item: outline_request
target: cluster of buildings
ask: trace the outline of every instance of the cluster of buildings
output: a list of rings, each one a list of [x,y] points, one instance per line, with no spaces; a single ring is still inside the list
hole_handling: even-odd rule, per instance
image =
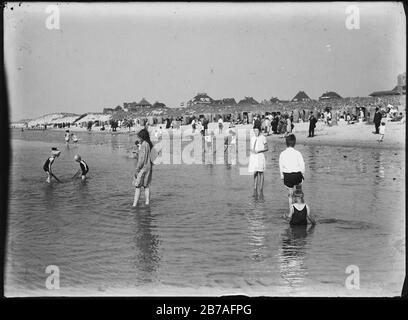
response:
[[[253,98],[254,97],[247,96],[237,102],[234,98],[230,98],[214,99],[204,92],[200,92],[189,101],[180,103],[180,108],[188,108],[196,106],[228,107],[239,106],[254,106],[262,104],[275,104],[280,105],[292,102],[294,103],[315,101],[307,95],[305,91],[300,91],[290,100],[282,100],[276,97],[260,102]],[[124,112],[137,113],[145,113],[154,110],[164,110],[169,109],[165,104],[157,101],[152,104],[143,97],[139,102],[127,102],[123,103],[123,107],[118,105],[116,108],[103,108],[103,114],[112,114]],[[387,91],[377,91],[370,94],[371,97],[376,97],[406,94],[406,72],[397,76],[397,85],[394,89]],[[322,102],[330,100],[342,99],[342,97],[337,93],[333,91],[326,91],[317,99]]]
[[[122,108],[119,104],[117,107],[113,108],[104,108],[103,111],[104,114],[113,114],[114,112],[118,112],[122,111],[127,112],[137,112],[141,110],[148,109],[163,109],[168,107],[163,103],[156,101],[156,102],[152,104],[144,98],[143,98],[138,102],[125,102]]]
[[[214,99],[204,92],[200,92],[188,101],[175,108],[169,108],[164,103],[156,101],[153,105],[144,97],[138,102],[126,102],[113,108],[104,108],[102,113],[87,113],[80,115],[63,113],[47,115],[33,120],[21,121],[21,126],[30,127],[46,126],[63,127],[72,125],[84,127],[91,122],[98,126],[105,125],[112,121],[126,121],[130,119],[133,121],[149,119],[149,123],[154,124],[161,123],[165,118],[179,119],[187,124],[189,118],[197,116],[205,116],[210,119],[216,119],[220,116],[226,117],[249,118],[251,114],[270,112],[290,112],[297,109],[304,115],[306,110],[330,108],[348,110],[353,113],[357,108],[371,108],[379,101],[399,101],[406,92],[406,72],[397,76],[397,85],[393,90],[372,92],[369,97],[355,98],[343,98],[337,93],[333,91],[326,91],[316,100],[311,99],[304,91],[300,91],[290,100],[281,100],[276,97],[259,102],[252,97],[247,96],[237,102],[234,98]]]

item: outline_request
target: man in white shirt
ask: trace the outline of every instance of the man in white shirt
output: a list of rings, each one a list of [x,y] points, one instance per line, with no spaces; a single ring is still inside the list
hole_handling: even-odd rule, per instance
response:
[[[292,198],[295,186],[300,189],[302,182],[304,178],[305,169],[305,165],[302,154],[298,151],[294,149],[296,142],[296,138],[294,134],[289,134],[286,138],[286,142],[287,148],[281,152],[279,159],[279,165],[281,178],[288,190],[289,208],[291,208],[292,204]]]

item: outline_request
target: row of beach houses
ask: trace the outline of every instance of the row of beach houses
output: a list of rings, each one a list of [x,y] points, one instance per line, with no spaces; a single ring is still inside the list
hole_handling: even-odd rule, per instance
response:
[[[10,124],[13,128],[23,127],[31,129],[39,128],[84,127],[89,127],[90,124],[97,127],[109,125],[113,120],[121,124],[128,123],[137,124],[147,122],[152,125],[164,123],[168,119],[176,120],[183,124],[189,124],[192,118],[198,118],[205,117],[211,121],[216,121],[221,117],[226,121],[233,119],[250,121],[253,115],[262,115],[279,112],[295,114],[295,118],[304,120],[310,112],[320,113],[328,109],[332,109],[339,113],[357,113],[362,109],[368,120],[374,114],[373,109],[379,105],[403,105],[405,110],[405,96],[406,92],[405,73],[398,76],[397,86],[393,90],[372,92],[369,97],[343,98],[335,91],[326,91],[316,100],[311,99],[304,91],[300,91],[290,100],[281,100],[276,97],[258,102],[252,97],[245,97],[237,102],[234,98],[214,99],[202,91],[186,102],[175,108],[170,108],[161,102],[150,103],[145,97],[138,102],[126,102],[113,108],[104,108],[101,113],[87,113],[83,114],[63,113],[50,114],[31,120],[26,120]]]

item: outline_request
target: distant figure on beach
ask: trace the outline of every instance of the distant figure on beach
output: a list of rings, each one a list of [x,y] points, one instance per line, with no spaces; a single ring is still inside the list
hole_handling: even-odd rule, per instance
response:
[[[80,167],[80,169],[75,173],[76,174],[72,177],[75,178],[81,174],[81,178],[83,181],[86,180],[86,175],[89,171],[89,167],[84,160],[82,160],[81,156],[78,154],[74,156],[74,160],[79,163]]]
[[[222,134],[223,128],[223,121],[222,116],[219,116],[218,123],[219,130],[219,134]]]
[[[309,207],[304,201],[304,195],[301,189],[297,188],[293,195],[294,202],[291,206],[288,214],[284,214],[284,218],[287,219],[292,226],[305,225],[309,222],[314,225],[317,223],[312,215]]]
[[[207,135],[208,127],[209,120],[204,117],[202,119],[202,128],[201,132],[203,136],[206,136]]]
[[[52,165],[56,158],[58,158],[61,152],[55,147],[53,147],[51,151],[51,157],[49,157],[46,161],[43,166],[43,170],[46,172],[47,176],[46,182],[49,183],[51,182],[51,177],[55,178],[59,183],[61,181],[53,174],[52,169]]]
[[[363,108],[360,108],[359,112],[359,116],[360,122],[363,122],[365,118],[365,117],[364,113]]]
[[[352,119],[350,113],[347,113],[346,118],[347,124],[353,124],[351,123]]]
[[[308,137],[314,137],[314,131],[316,126],[317,120],[314,115],[312,112],[309,118],[309,133]]]
[[[279,159],[279,165],[281,178],[288,191],[289,210],[291,210],[293,200],[292,198],[295,185],[296,186],[301,185],[304,178],[305,169],[305,165],[302,154],[298,151],[294,149],[296,142],[296,138],[294,134],[291,134],[286,137],[286,142],[287,148],[281,152]]]
[[[375,108],[374,120],[373,120],[375,127],[375,134],[379,134],[379,128],[381,123],[382,117],[382,115],[378,107]]]
[[[285,116],[286,120],[286,135],[288,135],[292,133],[293,126],[291,118],[289,115],[287,115]]]
[[[248,171],[253,174],[254,180],[254,196],[257,197],[258,195],[263,196],[264,174],[266,163],[265,159],[264,152],[268,151],[268,147],[266,137],[260,134],[262,129],[258,126],[253,127],[254,132],[254,136],[251,137],[250,144],[250,156],[249,160]]]
[[[150,187],[152,175],[152,165],[151,152],[153,145],[150,139],[149,133],[146,129],[142,129],[137,135],[137,137],[140,143],[140,149],[138,153],[138,159],[136,167],[136,172],[133,179],[133,183],[132,183],[135,188],[135,193],[134,197],[133,208],[137,206],[139,200],[142,186],[144,188],[145,196],[145,203],[148,207],[150,200]]]
[[[67,131],[66,129],[64,138],[67,145],[69,144],[70,138],[70,133],[68,129]]]
[[[192,128],[192,134],[195,134],[196,126],[197,126],[195,118],[193,117],[191,124]]]
[[[381,122],[381,124],[379,130],[380,137],[378,141],[378,142],[382,142],[384,138],[385,132],[385,122]]]

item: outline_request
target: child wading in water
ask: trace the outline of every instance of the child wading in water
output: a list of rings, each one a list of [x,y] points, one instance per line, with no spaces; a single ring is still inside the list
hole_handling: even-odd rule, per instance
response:
[[[74,156],[74,160],[80,164],[80,168],[77,172],[73,177],[74,178],[75,178],[81,174],[82,181],[86,179],[86,174],[88,173],[89,169],[89,167],[83,159],[82,161],[80,154],[79,156],[78,154]]]
[[[385,132],[385,122],[381,122],[381,124],[379,130],[380,137],[378,141],[378,142],[382,142],[384,138]]]
[[[296,138],[294,134],[289,134],[286,138],[286,142],[287,148],[281,152],[279,159],[279,164],[281,177],[283,180],[284,184],[288,190],[289,210],[291,210],[293,200],[292,199],[294,188],[296,186],[301,186],[303,179],[304,179],[305,167],[304,161],[301,153],[294,149],[296,142]]]
[[[150,200],[150,186],[152,175],[152,167],[151,150],[153,147],[148,131],[145,129],[143,129],[136,135],[140,142],[140,148],[138,152],[138,158],[136,168],[136,172],[134,176],[132,185],[135,187],[135,193],[134,198],[133,207],[136,207],[139,199],[142,187],[144,188],[145,194],[145,203],[148,207]]]
[[[66,130],[64,138],[67,146],[69,145],[70,137],[70,135],[69,130]]]
[[[52,165],[55,159],[59,156],[61,152],[55,147],[53,147],[51,153],[51,157],[49,157],[46,161],[43,166],[43,170],[46,172],[47,176],[46,182],[50,183],[51,181],[51,177],[54,177],[58,182],[62,182],[53,174],[52,169]]]
[[[284,218],[285,218],[289,221],[290,225],[305,225],[309,222],[313,225],[317,224],[316,223],[314,218],[311,214],[309,206],[304,202],[304,195],[300,187],[296,189],[293,195],[294,201],[290,208],[289,215],[284,214]]]
[[[250,144],[250,151],[251,151],[249,160],[248,171],[253,174],[254,178],[254,196],[257,197],[258,195],[263,196],[264,174],[266,164],[264,152],[268,151],[268,147],[267,142],[265,136],[260,134],[262,129],[258,126],[253,126],[254,135],[251,139]]]

